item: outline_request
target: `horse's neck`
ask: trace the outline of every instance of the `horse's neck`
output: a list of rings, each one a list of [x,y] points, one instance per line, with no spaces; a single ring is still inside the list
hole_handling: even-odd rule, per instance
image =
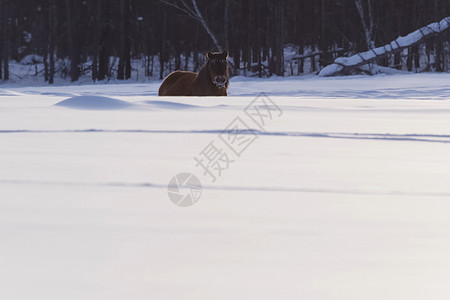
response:
[[[200,85],[205,87],[208,86],[208,87],[212,85],[212,81],[210,77],[208,69],[206,64],[206,66],[202,67],[197,77],[197,83]]]
[[[208,71],[207,66],[204,66],[199,72],[193,84],[193,89],[203,92],[206,94],[208,94],[214,91],[215,85],[213,84]]]

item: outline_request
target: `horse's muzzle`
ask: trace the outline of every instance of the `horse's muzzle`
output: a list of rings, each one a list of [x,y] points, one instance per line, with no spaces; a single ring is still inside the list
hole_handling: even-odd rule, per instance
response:
[[[226,77],[224,76],[215,76],[215,77],[213,81],[213,82],[218,88],[222,88],[225,87],[226,83]]]

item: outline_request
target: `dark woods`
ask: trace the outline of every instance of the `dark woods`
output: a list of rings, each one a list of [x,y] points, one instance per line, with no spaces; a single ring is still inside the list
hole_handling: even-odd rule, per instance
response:
[[[162,78],[174,70],[186,70],[198,72],[203,64],[205,51],[225,49],[229,51],[231,72],[235,75],[269,76],[273,74],[282,76],[316,72],[339,56],[352,54],[365,50],[372,45],[383,45],[398,37],[450,15],[450,1],[444,0],[220,0],[0,0],[0,78],[6,80],[12,76],[10,62],[15,61],[35,65],[35,74],[52,84],[56,76],[67,77],[76,82],[82,76],[90,75],[93,80],[150,76]],[[386,66],[415,71],[448,71],[450,58],[449,49],[449,32],[380,62]],[[201,17],[197,16],[194,4],[198,7]],[[183,9],[183,1],[190,9]]]

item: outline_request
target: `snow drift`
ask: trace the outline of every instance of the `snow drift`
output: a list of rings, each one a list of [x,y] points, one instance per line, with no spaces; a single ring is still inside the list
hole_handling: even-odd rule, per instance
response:
[[[100,96],[77,96],[62,101],[54,105],[61,106],[65,107],[78,109],[97,110],[112,110],[128,108],[133,106],[133,104],[128,102],[108,97]]]

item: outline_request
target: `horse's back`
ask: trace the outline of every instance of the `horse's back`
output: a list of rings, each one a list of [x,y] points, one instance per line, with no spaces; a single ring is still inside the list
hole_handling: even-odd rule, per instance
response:
[[[187,96],[191,95],[192,85],[198,74],[193,72],[183,71],[175,71],[168,75],[164,80],[159,90],[158,96]]]

